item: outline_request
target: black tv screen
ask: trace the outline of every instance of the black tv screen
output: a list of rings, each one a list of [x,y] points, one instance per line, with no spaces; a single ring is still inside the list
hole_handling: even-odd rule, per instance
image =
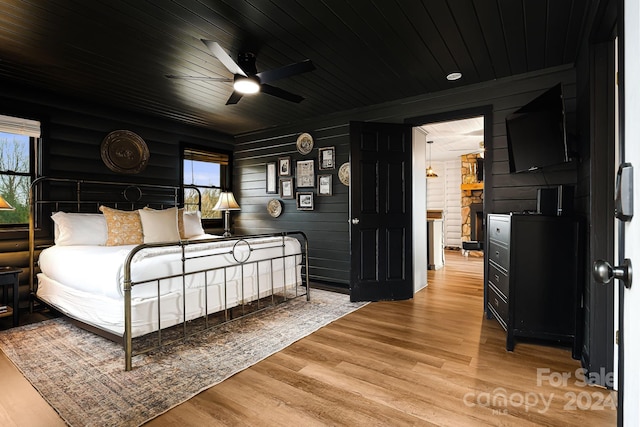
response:
[[[566,138],[564,103],[561,84],[558,84],[547,91],[506,118],[506,122],[510,172],[513,173],[537,170],[549,166],[569,162]]]

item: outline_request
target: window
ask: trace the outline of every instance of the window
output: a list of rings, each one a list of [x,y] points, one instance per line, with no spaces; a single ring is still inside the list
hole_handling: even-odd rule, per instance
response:
[[[37,140],[40,136],[40,123],[36,121],[0,115],[0,194],[13,209],[5,210],[0,210],[0,225],[4,227],[8,226],[29,224],[29,189],[34,170],[33,159],[34,148]]]
[[[230,155],[226,153],[208,151],[203,149],[189,148],[184,148],[183,153],[183,184],[186,186],[195,186],[200,191],[201,197],[201,210],[203,219],[222,219],[222,212],[212,210],[217,202],[221,191],[230,188]],[[184,188],[184,200],[185,208],[189,210],[193,210],[197,209],[197,192],[190,188]]]

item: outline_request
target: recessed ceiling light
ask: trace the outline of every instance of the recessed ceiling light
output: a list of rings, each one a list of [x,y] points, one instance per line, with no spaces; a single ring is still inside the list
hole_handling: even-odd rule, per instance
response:
[[[452,81],[458,80],[462,77],[462,73],[460,72],[452,72],[446,76],[447,80]]]

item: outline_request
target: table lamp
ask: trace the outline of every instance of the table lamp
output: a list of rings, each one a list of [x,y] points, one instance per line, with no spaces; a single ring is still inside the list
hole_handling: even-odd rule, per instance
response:
[[[240,210],[240,207],[236,201],[232,192],[228,191],[229,192],[222,192],[217,203],[212,210],[220,211],[224,211],[225,216],[224,219],[224,232],[223,237],[231,237],[230,229],[230,225],[229,221],[230,211],[234,210]]]

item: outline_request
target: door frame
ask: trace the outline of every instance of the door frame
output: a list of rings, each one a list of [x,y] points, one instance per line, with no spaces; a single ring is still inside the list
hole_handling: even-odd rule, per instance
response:
[[[410,124],[415,127],[421,126],[430,123],[459,120],[474,117],[483,116],[483,120],[484,146],[485,150],[484,159],[484,180],[483,211],[483,227],[486,227],[486,222],[487,214],[493,212],[494,207],[493,200],[493,161],[494,157],[493,136],[493,105],[481,105],[483,106],[473,107],[413,117],[405,119],[405,123]],[[488,257],[484,257],[484,262],[483,283],[488,274]],[[484,247],[487,247],[488,237],[488,233],[485,232],[485,236]],[[483,309],[486,312],[486,291]]]
[[[618,140],[619,160],[621,164],[625,161],[625,81],[626,77],[625,56],[625,0],[617,0],[615,4],[617,8],[616,20],[618,37],[617,64],[619,76],[618,83]],[[625,286],[621,280],[614,280],[614,284],[618,284],[618,329],[619,333],[618,346],[618,381],[617,385],[618,391],[617,426],[624,426],[625,379],[625,356],[624,347],[625,343],[624,322],[625,312],[624,308],[625,304]],[[625,257],[625,224],[621,223],[618,228],[618,258],[615,265],[621,265]]]
[[[486,225],[486,214],[493,211],[493,175],[492,171],[493,155],[493,105],[485,105],[483,106],[454,110],[409,118],[405,119],[405,123],[413,125],[414,127],[436,122],[451,121],[480,116],[484,116],[484,131],[485,159],[484,167],[485,175],[484,201],[485,223]]]

